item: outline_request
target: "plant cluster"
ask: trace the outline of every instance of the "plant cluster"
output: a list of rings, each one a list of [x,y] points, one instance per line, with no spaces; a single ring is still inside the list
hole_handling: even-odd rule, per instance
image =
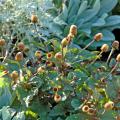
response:
[[[29,13],[29,10],[35,7],[30,4],[26,13],[25,12],[25,7],[23,7],[23,3],[28,3],[25,1],[17,2],[21,5],[19,7],[13,2],[8,1],[4,3],[4,8],[1,4],[2,17],[0,17],[0,23],[1,29],[0,36],[0,119],[5,120],[120,120],[120,54],[117,55],[115,59],[112,58],[112,54],[119,49],[119,42],[116,40],[113,41],[111,45],[101,42],[104,37],[104,33],[97,31],[93,36],[88,44],[81,48],[74,44],[74,40],[75,42],[78,38],[80,27],[74,24],[71,24],[64,37],[59,41],[57,36],[47,28],[42,25],[43,21],[40,18],[36,11]],[[100,51],[87,51],[86,49],[97,43],[101,43]],[[106,61],[101,61],[102,55],[109,51],[110,53]],[[57,6],[57,1],[52,1],[55,3],[56,7],[61,9],[61,5]],[[5,16],[8,9],[10,9],[10,13]],[[99,4],[100,0],[96,0],[95,4]],[[32,3],[36,6],[36,2],[32,1]],[[14,10],[18,8],[17,14]],[[44,5],[44,1],[40,3]],[[48,9],[43,7],[46,11]],[[85,1],[81,1],[82,4]],[[92,0],[88,0],[89,2]]]
[[[88,49],[92,49],[94,50],[98,47],[105,43],[109,44],[109,45],[114,41],[115,37],[112,32],[115,28],[120,28],[120,18],[119,13],[117,16],[116,14],[112,15],[111,14],[112,9],[117,5],[118,1],[118,0],[76,0],[67,0],[67,1],[62,3],[62,11],[60,6],[60,13],[58,10],[58,14],[55,13],[57,12],[52,12],[52,13],[48,11],[49,15],[47,20],[44,21],[49,21],[48,24],[44,24],[59,38],[63,38],[68,32],[71,25],[74,24],[78,26],[78,33],[74,41],[74,43],[83,47],[90,42],[91,39],[93,38],[94,34],[101,32],[104,35],[102,40],[99,42],[92,44],[92,46]],[[59,5],[61,4],[56,2],[55,5],[61,6]],[[55,7],[51,10],[56,11]],[[58,1],[60,0],[55,0]]]
[[[95,119],[96,120],[107,118],[118,120],[120,108],[119,104],[120,100],[120,82],[118,74],[117,74],[120,61],[120,53],[117,57],[115,62],[110,65],[109,61],[113,51],[118,49],[119,45],[119,41],[114,41],[112,45],[112,49],[107,61],[107,63],[102,62],[97,60],[101,58],[102,54],[103,53],[108,51],[109,47],[106,43],[102,45],[100,53],[89,52],[84,50],[94,42],[90,42],[85,48],[81,49],[77,48],[72,45],[73,40],[77,33],[77,26],[71,25],[69,33],[61,42],[61,43],[55,40],[49,40],[50,43],[52,43],[53,50],[44,52],[39,49],[35,51],[33,60],[29,59],[25,50],[26,46],[23,42],[18,42],[12,54],[10,53],[6,54],[7,48],[4,46],[8,44],[3,38],[0,39],[1,53],[1,85],[2,90],[1,97],[1,107],[6,105],[11,107],[3,107],[1,110],[1,117],[4,119],[10,119],[14,118],[16,120],[18,118],[22,120],[27,119],[58,120],[74,120],[81,119],[81,115],[83,120],[87,119],[91,120]],[[94,36],[93,41],[98,43],[103,37],[102,33],[99,33]],[[31,15],[31,22],[37,25],[38,19],[36,15]],[[14,110],[16,112],[12,114],[9,113]],[[7,113],[7,117],[3,115]],[[11,56],[8,55],[11,54]]]

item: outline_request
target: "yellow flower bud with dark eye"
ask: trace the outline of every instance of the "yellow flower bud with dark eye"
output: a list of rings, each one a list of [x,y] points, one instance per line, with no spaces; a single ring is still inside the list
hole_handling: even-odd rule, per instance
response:
[[[25,46],[23,42],[19,42],[21,43],[18,43],[18,48],[21,52],[22,51],[25,49]]]
[[[88,112],[89,108],[89,106],[88,105],[84,105],[82,108],[83,113],[84,112]]]
[[[95,115],[96,114],[96,110],[92,108],[89,108],[88,112],[86,112],[90,115]]]
[[[48,53],[47,54],[47,59],[52,59],[53,58],[53,54],[54,53],[50,52]]]
[[[41,68],[40,66],[37,70],[37,73],[44,73],[45,72],[45,68],[42,66]]]
[[[76,34],[77,36],[77,26],[75,25],[71,25],[69,33],[70,33],[75,36]]]
[[[103,38],[103,34],[102,33],[98,33],[94,36],[94,40],[97,41],[101,40]]]
[[[107,52],[109,50],[109,46],[107,44],[103,44],[101,48],[102,53],[103,52]]]
[[[31,22],[33,23],[37,23],[38,22],[38,18],[37,15],[32,15],[31,18]]]
[[[1,47],[5,45],[5,40],[4,39],[0,39],[0,45]]]
[[[107,110],[112,110],[114,106],[114,102],[110,101],[106,103],[105,102],[104,109]]]
[[[62,60],[63,56],[62,58],[62,54],[63,53],[59,52],[55,54],[55,58],[58,60]]]
[[[41,51],[37,51],[36,50],[35,55],[37,58],[41,58],[41,55],[42,57]]]
[[[67,38],[66,36],[61,42],[62,47],[66,47],[69,43],[68,39]]]
[[[61,96],[57,94],[55,94],[54,97],[54,101],[57,103],[61,101]]]
[[[119,49],[119,42],[118,41],[114,41],[112,44],[112,47],[115,49]]]
[[[116,58],[116,61],[119,62],[120,62],[120,54],[118,54]]]
[[[49,67],[51,67],[53,64],[54,63],[50,61],[46,61],[46,65]]]
[[[23,53],[22,52],[18,52],[15,57],[15,60],[18,61],[22,61],[23,59]]]
[[[58,92],[59,87],[58,89],[58,87],[54,87],[53,90],[54,92]]]
[[[10,75],[13,80],[16,80],[19,76],[17,71],[13,71]]]

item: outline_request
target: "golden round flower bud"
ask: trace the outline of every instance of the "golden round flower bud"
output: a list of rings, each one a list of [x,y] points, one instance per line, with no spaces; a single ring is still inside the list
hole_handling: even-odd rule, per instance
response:
[[[103,38],[103,34],[102,33],[98,33],[94,36],[94,40],[97,41],[101,40]]]
[[[112,44],[112,47],[115,49],[119,49],[119,42],[118,41],[114,41]]]
[[[101,48],[102,53],[103,52],[107,52],[109,50],[109,46],[107,44],[103,44]]]
[[[45,72],[45,68],[42,66],[41,68],[40,66],[37,70],[37,73],[44,73]]]
[[[35,16],[34,13],[31,17],[31,22],[33,23],[37,23],[38,22],[38,18],[36,14]]]
[[[0,39],[0,46],[4,46],[5,44],[5,40],[4,39]]]
[[[66,36],[61,42],[62,47],[66,47],[69,43],[68,39],[67,38]]]
[[[89,108],[89,106],[88,105],[84,105],[82,108],[83,113],[84,112],[88,112]]]
[[[18,52],[15,57],[15,60],[18,61],[22,61],[23,59],[23,53],[22,52]]]
[[[54,87],[53,90],[54,92],[58,92],[59,88],[58,87]]]
[[[61,101],[61,96],[57,94],[55,94],[54,97],[54,101],[57,103]]]
[[[96,114],[96,110],[92,108],[89,108],[88,112],[86,112],[90,115],[95,115]]]
[[[52,59],[53,58],[53,54],[54,53],[50,52],[48,53],[47,54],[47,59]]]
[[[55,54],[55,58],[58,60],[62,60],[62,54],[63,53],[59,52]]]
[[[19,75],[17,71],[13,71],[10,75],[13,80],[14,80],[18,79]]]
[[[105,102],[104,109],[107,110],[112,110],[114,106],[114,102],[110,101],[106,103]]]
[[[76,34],[77,36],[77,26],[75,25],[71,25],[69,33],[70,33],[75,36]]]
[[[116,61],[119,62],[120,62],[120,54],[118,54],[116,58]]]
[[[37,51],[36,50],[35,55],[37,58],[41,58],[41,55],[42,57],[41,51]]]
[[[49,67],[53,66],[53,62],[49,61],[46,61],[46,65]]]
[[[71,39],[73,39],[75,36],[73,34],[69,33],[67,37]]]
[[[18,43],[18,48],[20,51],[24,51],[25,47],[24,43],[23,42],[19,42],[21,43]]]

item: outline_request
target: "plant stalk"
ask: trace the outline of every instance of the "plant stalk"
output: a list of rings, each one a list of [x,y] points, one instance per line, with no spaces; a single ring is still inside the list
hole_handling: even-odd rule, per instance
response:
[[[114,51],[114,48],[112,48],[110,53],[106,62],[108,64],[109,61]]]
[[[109,76],[117,67],[119,63],[118,61],[110,72],[105,78],[109,77]]]
[[[94,61],[90,64],[94,64],[98,58],[99,57],[101,57],[102,52],[103,54],[102,50],[99,54],[99,56],[98,54],[95,60],[92,60]]]
[[[93,43],[94,43],[95,40],[93,39],[90,43],[83,48],[82,51],[86,49]]]

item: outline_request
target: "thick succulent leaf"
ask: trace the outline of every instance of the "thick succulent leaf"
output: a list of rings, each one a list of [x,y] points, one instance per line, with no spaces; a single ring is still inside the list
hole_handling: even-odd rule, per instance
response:
[[[98,18],[100,19],[97,19],[95,23],[92,24],[93,27],[99,27],[105,25],[106,22],[105,21],[103,18]]]
[[[88,22],[89,23],[82,24],[84,25],[80,27],[80,31],[81,31],[88,35],[88,37],[91,33],[91,29],[92,23]]]
[[[6,87],[0,88],[0,108],[3,106],[9,105],[11,103],[12,97],[11,93],[8,86],[4,86]]]
[[[107,13],[111,11],[116,5],[118,1],[116,0],[101,0],[101,6],[99,14],[102,15],[103,13]]]
[[[84,14],[81,14],[81,18],[85,20],[83,21],[86,22],[91,19],[99,12],[100,8],[100,0],[96,0],[92,9],[89,9],[82,13]]]
[[[120,24],[120,16],[118,15],[114,15],[109,17],[106,19],[106,23],[105,26],[112,26],[118,24]]]
[[[88,2],[87,0],[84,0],[81,4],[77,14],[77,16],[78,20],[81,16],[80,16],[83,11],[87,8]]]
[[[68,21],[70,20],[72,16],[77,14],[79,8],[80,0],[70,0],[69,6],[68,9],[69,12]]]
[[[115,36],[114,35],[111,31],[107,30],[101,30],[101,31],[103,34],[103,39],[101,40],[106,41],[111,41],[115,40]]]

